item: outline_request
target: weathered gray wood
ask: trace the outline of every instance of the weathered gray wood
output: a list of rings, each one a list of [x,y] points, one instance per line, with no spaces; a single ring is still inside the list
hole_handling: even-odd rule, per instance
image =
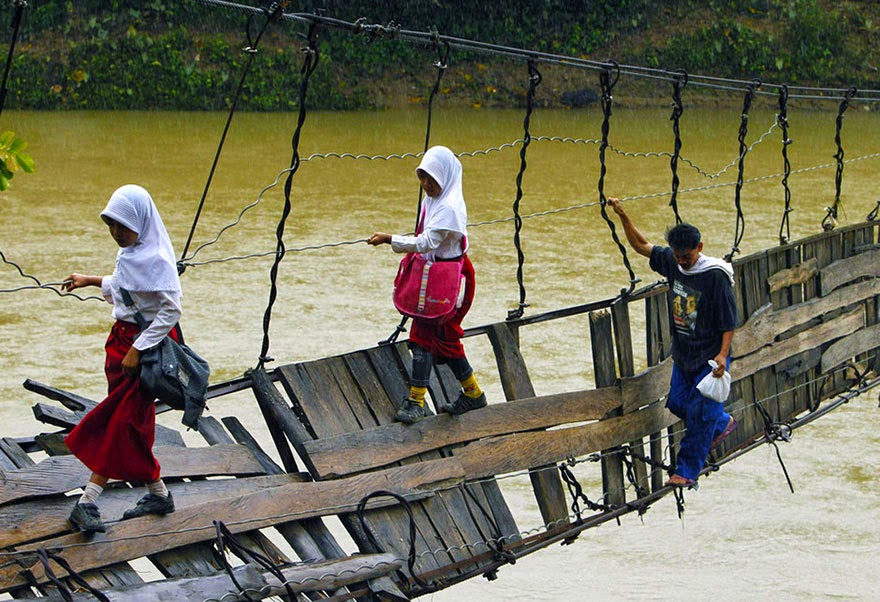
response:
[[[767,279],[767,283],[770,293],[774,293],[784,288],[803,284],[809,281],[819,273],[817,259],[814,257],[804,262],[787,269],[780,270],[774,273]]]
[[[733,346],[734,358],[740,358],[773,343],[776,337],[784,333],[826,313],[848,305],[860,302],[880,294],[880,279],[872,279],[838,289],[824,297],[817,297],[787,308],[777,309],[768,304],[756,310],[742,326],[735,333]]]
[[[154,452],[162,468],[163,478],[190,477],[224,475],[244,476],[262,474],[263,469],[248,449],[238,445],[222,445],[209,448],[189,448],[163,447],[155,448]],[[0,492],[0,505],[25,497],[59,494],[82,487],[87,481],[91,473],[79,460],[72,456],[60,456],[49,458],[32,467],[10,471],[5,474],[4,486]]]
[[[66,429],[73,429],[87,413],[86,411],[78,411],[70,412],[38,401],[32,408],[35,418],[44,423]],[[176,430],[156,424],[154,446],[184,446],[182,435]]]
[[[663,407],[656,406],[622,416],[610,418],[596,423],[556,430],[521,433],[479,440],[457,450],[455,458],[461,462],[469,479],[517,472],[533,465],[557,463],[572,457],[580,457],[599,450],[612,448],[637,438],[646,433],[658,431],[674,423],[677,419]]]
[[[612,315],[606,310],[589,313],[591,346],[596,387],[612,386],[617,380],[617,373],[615,368],[612,321]],[[625,503],[625,494],[626,490],[623,465],[620,455],[612,449],[605,449],[601,459],[603,490],[605,499],[609,504],[620,505]],[[622,410],[614,410],[611,415],[619,415]]]
[[[241,422],[235,416],[228,416],[221,419],[224,425],[236,442],[248,448],[263,467],[267,474],[279,474],[283,471],[262,448],[257,441],[247,430]]]
[[[302,458],[300,447],[302,442],[311,438],[311,434],[307,430],[292,414],[286,401],[277,390],[263,369],[250,371],[249,376],[252,382],[252,389],[279,455],[286,470],[291,471],[296,471],[296,462],[287,441],[289,440]],[[304,459],[307,464],[308,460]]]
[[[585,390],[512,401],[505,404],[495,404],[455,417],[447,415],[431,416],[413,425],[394,423],[374,428],[306,442],[303,446],[310,458],[320,478],[333,478],[389,464],[407,457],[484,437],[557,426],[569,423],[596,420],[606,415],[610,410],[620,406],[620,394],[615,386],[601,389]]]
[[[0,438],[0,457],[4,457],[4,467],[15,468],[22,468],[34,465],[34,461],[30,457],[12,438]]]
[[[872,250],[850,257],[838,260],[820,270],[820,287],[821,295],[826,295],[840,286],[860,278],[867,277],[880,278],[880,249],[872,249]]]
[[[635,376],[621,378],[620,382],[622,406],[622,413],[628,413],[639,408],[650,404],[665,396],[668,392],[672,369],[672,359],[669,357],[660,363],[647,369]]]
[[[512,331],[508,324],[501,323],[488,326],[487,333],[493,348],[503,390],[507,400],[535,397],[535,391],[530,379],[526,365]],[[529,475],[539,508],[545,524],[562,524],[568,518],[568,508],[562,483],[555,464],[551,465],[533,465],[530,469]]]
[[[734,359],[731,363],[731,376],[735,379],[740,379],[753,374],[764,367],[771,366],[782,360],[793,356],[808,348],[817,346],[848,335],[864,327],[865,323],[864,308],[859,308],[851,312],[802,332],[795,336],[781,341],[776,341],[745,357]]]
[[[27,390],[37,393],[47,398],[61,403],[70,410],[78,412],[87,411],[96,406],[98,402],[82,396],[35,381],[31,379],[26,379],[22,386]]]
[[[112,545],[91,545],[65,548],[62,554],[75,571],[81,571],[144,556],[175,547],[212,539],[215,535],[214,520],[223,521],[232,533],[264,528],[297,518],[323,516],[340,512],[352,512],[366,495],[380,489],[391,491],[411,500],[429,497],[431,493],[422,493],[422,489],[447,486],[461,481],[464,475],[461,465],[454,457],[404,466],[340,480],[291,484],[230,498],[178,509],[175,513],[160,517],[153,516],[119,522],[108,527],[107,533],[94,536],[96,541],[109,541]],[[83,542],[81,533],[20,547],[19,551],[34,550],[38,547],[56,547]],[[14,587],[27,582],[17,566],[0,567],[0,582],[6,587]],[[37,582],[44,582],[46,578],[43,568],[36,563],[29,567]],[[392,498],[383,497],[370,502],[368,508],[381,507],[397,501]]]
[[[880,344],[880,323],[864,328],[832,344],[821,356],[821,373],[826,373],[843,362],[864,352],[877,348]]]
[[[69,449],[64,442],[64,433],[47,433],[34,436],[34,442],[44,451],[50,456],[67,455],[71,453]]]

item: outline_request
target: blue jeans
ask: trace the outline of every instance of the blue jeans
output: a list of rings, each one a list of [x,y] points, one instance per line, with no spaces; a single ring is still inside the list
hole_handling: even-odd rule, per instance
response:
[[[677,458],[675,473],[685,478],[696,480],[704,464],[710,449],[711,441],[725,429],[730,419],[730,415],[724,411],[723,404],[703,396],[696,388],[697,383],[712,370],[708,365],[700,372],[688,372],[679,368],[677,364],[673,364],[673,369],[666,406],[672,413],[685,422],[686,432],[681,442]]]

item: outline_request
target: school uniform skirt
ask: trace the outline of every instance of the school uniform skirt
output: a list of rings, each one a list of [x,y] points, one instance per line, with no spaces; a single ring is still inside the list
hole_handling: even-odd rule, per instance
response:
[[[117,320],[112,328],[106,343],[105,373],[108,381],[108,396],[84,417],[65,439],[66,444],[72,453],[93,472],[104,477],[120,480],[150,482],[160,478],[160,466],[152,452],[155,435],[155,398],[141,389],[139,378],[133,378],[123,373],[121,364],[140,328],[136,324]],[[177,329],[172,329],[170,336],[177,340]]]
[[[424,320],[414,317],[408,340],[430,351],[435,360],[440,362],[444,359],[457,359],[466,357],[461,340],[464,333],[461,324],[472,304],[474,298],[475,282],[475,271],[470,259],[465,254],[462,269],[462,273],[465,280],[465,292],[461,306],[452,312],[447,319],[431,320]]]

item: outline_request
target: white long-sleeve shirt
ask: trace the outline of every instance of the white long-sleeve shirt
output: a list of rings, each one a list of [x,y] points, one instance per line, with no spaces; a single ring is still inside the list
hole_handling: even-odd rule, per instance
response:
[[[138,335],[133,345],[137,349],[142,351],[159,343],[178,322],[182,314],[182,310],[179,293],[166,291],[146,292],[128,291],[137,309],[146,320],[151,321],[150,325]],[[113,317],[119,320],[136,323],[134,316],[136,310],[125,305],[117,282],[111,274],[103,277],[101,286],[104,299],[113,305]]]
[[[397,253],[406,253],[415,252],[423,254],[427,260],[448,259],[456,258],[462,255],[462,234],[451,230],[439,230],[427,229],[417,236],[393,235],[391,241],[392,250]]]

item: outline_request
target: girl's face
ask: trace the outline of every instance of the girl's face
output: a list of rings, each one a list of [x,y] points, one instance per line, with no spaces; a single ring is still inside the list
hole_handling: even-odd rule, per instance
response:
[[[424,170],[418,169],[416,173],[422,188],[429,197],[437,197],[441,194],[442,190],[439,184],[426,172]]]
[[[110,233],[113,238],[119,246],[124,248],[133,245],[137,242],[139,235],[125,226],[108,217],[102,216],[102,218],[109,227]]]

